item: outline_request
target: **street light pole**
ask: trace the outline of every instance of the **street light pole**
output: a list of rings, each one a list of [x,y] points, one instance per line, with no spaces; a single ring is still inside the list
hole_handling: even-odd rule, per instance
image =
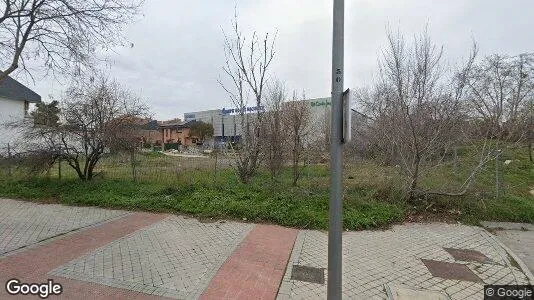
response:
[[[328,261],[328,280],[327,293],[328,299],[333,300],[341,299],[342,289],[342,194],[343,187],[342,180],[342,154],[343,132],[343,101],[344,49],[344,0],[334,0],[333,13],[333,33],[332,56],[332,84],[331,107],[331,189],[329,207]]]

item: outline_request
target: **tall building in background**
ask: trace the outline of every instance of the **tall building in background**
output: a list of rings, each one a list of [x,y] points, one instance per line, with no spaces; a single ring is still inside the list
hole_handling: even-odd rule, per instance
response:
[[[230,141],[239,141],[242,135],[241,116],[238,110],[231,108],[221,108],[223,109],[218,109],[184,113],[184,121],[186,122],[194,120],[212,124],[214,130],[213,137],[215,142],[218,143]],[[252,113],[257,111],[257,107],[246,107],[245,118]]]
[[[233,108],[224,108],[218,109],[184,113],[184,121],[186,122],[194,120],[212,124],[214,128],[214,141],[218,143],[230,141],[239,141],[242,135],[241,116],[238,110]],[[329,128],[330,120],[331,100],[328,96],[327,98],[318,98],[303,100],[298,100],[307,102],[309,107],[311,116],[310,121],[310,133],[307,139],[307,143],[315,143],[328,144],[330,132]],[[257,112],[258,107],[247,107],[244,116],[246,117]],[[284,109],[284,104],[281,108]],[[264,109],[263,107],[258,109]]]

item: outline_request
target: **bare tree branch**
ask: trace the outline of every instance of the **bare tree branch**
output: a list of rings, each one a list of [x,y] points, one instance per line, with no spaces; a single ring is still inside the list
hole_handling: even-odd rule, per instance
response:
[[[32,74],[25,62],[31,59],[43,62],[43,70],[55,72],[73,72],[73,66],[78,74],[82,68],[90,68],[97,52],[121,44],[123,40],[121,33],[123,25],[131,21],[138,13],[142,0],[35,0],[5,0],[1,9],[3,13],[0,19],[0,59],[2,63],[0,75],[0,82],[6,77],[20,67],[29,74]]]

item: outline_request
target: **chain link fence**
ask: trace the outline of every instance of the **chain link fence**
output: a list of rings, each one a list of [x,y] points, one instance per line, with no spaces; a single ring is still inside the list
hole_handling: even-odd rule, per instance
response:
[[[205,176],[216,176],[221,170],[230,168],[234,160],[231,154],[214,152],[203,154],[168,152],[164,153],[148,151],[140,151],[133,153],[105,153],[94,169],[95,178],[141,181],[172,183],[178,181],[193,183],[197,180],[205,180]],[[69,166],[67,161],[58,159],[46,168],[38,170],[32,167],[30,159],[17,155],[6,153],[0,156],[0,177],[12,179],[22,179],[37,176],[62,179],[72,179],[77,177],[76,171]]]
[[[234,152],[229,149],[205,150],[192,148],[184,150],[169,150],[164,153],[147,149],[143,149],[132,153],[105,153],[94,169],[95,179],[130,180],[138,182],[158,182],[168,184],[179,182],[191,184],[213,180],[224,180],[229,170],[234,171],[236,157]],[[25,179],[38,176],[60,179],[76,179],[78,174],[68,165],[67,161],[57,159],[47,167],[45,161],[41,166],[37,166],[35,161],[15,152],[10,144],[8,144],[0,150],[0,179]],[[501,154],[495,156],[494,162],[487,165],[488,172],[493,172],[491,180],[495,186],[492,193],[497,198],[502,198],[505,194],[507,185],[505,179],[512,170],[508,166],[513,159]],[[328,153],[314,149],[308,149],[303,155],[301,162],[303,178],[311,177],[310,172],[314,172],[307,166],[323,165],[328,167],[329,161]],[[463,162],[455,151],[451,157],[452,171],[456,174],[459,167]],[[345,158],[345,164],[348,169],[361,163],[362,158],[355,158],[348,154]]]

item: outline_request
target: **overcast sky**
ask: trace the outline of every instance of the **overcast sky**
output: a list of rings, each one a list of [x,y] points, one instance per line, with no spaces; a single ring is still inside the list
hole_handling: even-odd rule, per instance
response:
[[[332,24],[332,1],[320,0],[238,0],[237,2],[216,0],[145,0],[143,14],[138,21],[128,26],[125,35],[135,47],[118,49],[109,57],[112,64],[108,71],[112,77],[134,91],[150,105],[155,118],[159,120],[182,117],[184,112],[197,111],[231,106],[229,99],[217,82],[218,76],[223,76],[221,68],[224,62],[222,28],[228,31],[236,3],[244,34],[255,30],[261,33],[278,31],[275,60],[272,66],[271,74],[284,81],[290,90],[305,90],[308,98],[327,97],[330,93],[331,40]],[[477,40],[482,54],[496,53],[513,55],[534,50],[534,22],[532,16],[534,0],[468,0],[428,1],[420,0],[347,0],[345,8],[345,86],[357,87],[369,82],[376,70],[379,51],[385,43],[386,26],[398,28],[408,36],[419,33],[428,22],[432,40],[444,45],[446,56],[452,62],[466,56],[473,37]],[[64,85],[50,80],[44,80],[36,83],[26,82],[48,102],[50,95],[59,95]]]

